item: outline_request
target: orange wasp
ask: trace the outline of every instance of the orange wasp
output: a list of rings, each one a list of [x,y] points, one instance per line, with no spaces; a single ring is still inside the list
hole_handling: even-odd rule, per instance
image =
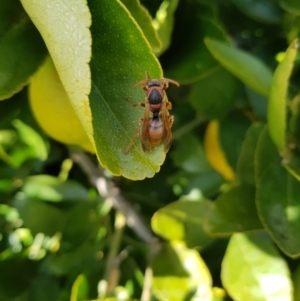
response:
[[[141,136],[141,141],[143,152],[148,152],[151,146],[155,147],[164,142],[164,151],[168,152],[171,144],[172,136],[171,128],[174,121],[174,116],[170,115],[168,111],[172,108],[171,102],[167,101],[164,91],[168,88],[170,83],[179,86],[179,83],[173,80],[164,78],[158,79],[150,79],[147,71],[145,79],[135,84],[134,88],[141,86],[146,92],[145,103],[135,103],[128,99],[127,100],[135,107],[141,106],[145,108],[144,117],[139,119],[134,137],[126,149],[125,154],[128,154],[133,146],[137,138]],[[142,134],[140,129],[142,123],[143,123],[142,130]]]

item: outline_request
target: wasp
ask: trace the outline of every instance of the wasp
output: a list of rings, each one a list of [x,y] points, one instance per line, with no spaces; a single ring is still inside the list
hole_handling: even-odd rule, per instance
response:
[[[139,119],[136,129],[136,132],[132,140],[126,149],[125,154],[128,154],[135,143],[136,139],[141,136],[141,143],[143,151],[146,152],[150,151],[150,148],[158,146],[164,142],[164,151],[168,152],[171,144],[172,136],[171,128],[174,121],[174,116],[169,114],[169,110],[171,110],[172,106],[171,102],[167,101],[164,91],[169,88],[169,84],[173,84],[179,87],[179,83],[173,80],[165,78],[155,79],[150,79],[147,71],[145,79],[135,84],[134,89],[140,86],[146,91],[145,102],[141,103],[134,103],[131,99],[126,99],[135,107],[144,107],[144,117]],[[141,123],[142,125],[142,131],[141,128]]]

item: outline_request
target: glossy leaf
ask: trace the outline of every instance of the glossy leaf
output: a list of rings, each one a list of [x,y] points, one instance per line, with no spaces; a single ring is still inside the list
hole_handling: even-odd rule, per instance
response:
[[[202,229],[202,223],[207,211],[210,202],[203,199],[196,201],[189,201],[181,200],[172,203],[158,210],[151,219],[152,228],[155,233],[169,240],[180,240],[185,242],[189,247],[202,247],[208,244],[211,240]]]
[[[246,15],[256,21],[268,24],[279,24],[281,20],[281,12],[276,3],[275,3],[271,1],[259,0],[232,0],[235,5]]]
[[[88,297],[88,281],[84,274],[80,274],[76,279],[72,286],[71,295],[70,301],[85,301]]]
[[[158,53],[157,54],[157,55],[161,55],[162,53],[168,49],[171,43],[171,39],[173,30],[174,22],[174,14],[177,8],[179,1],[180,0],[164,0],[161,4],[156,14],[155,20],[154,18],[152,22],[152,23],[156,31],[156,32],[161,44],[161,48],[157,51],[153,50]]]
[[[268,124],[271,138],[277,147],[280,151],[284,150],[286,142],[286,117],[287,111],[286,111],[288,96],[289,79],[291,75],[293,69],[294,61],[296,57],[298,50],[299,45],[298,40],[294,40],[291,44],[287,50],[283,61],[279,63],[274,73],[270,95],[269,99],[268,112]]]
[[[196,250],[188,249],[181,243],[177,242],[173,242],[170,244],[162,243],[160,252],[154,257],[152,262],[153,276],[153,286],[154,294],[168,300],[177,301],[181,301],[190,296],[194,296],[195,299],[203,301],[209,301],[212,299],[211,282],[211,277],[207,268],[204,262]]]
[[[209,38],[205,38],[205,44],[215,59],[226,69],[242,81],[246,85],[253,89],[255,91],[263,95],[269,95],[271,84],[272,77],[271,72],[266,65],[257,58],[246,52],[229,46],[219,41]]]
[[[189,99],[193,107],[206,117],[210,119],[219,118],[225,115],[232,106],[236,96],[239,85],[239,81],[230,73],[226,69],[219,67],[205,77],[201,79],[193,84],[189,95]]]
[[[86,189],[80,184],[74,181],[69,180],[63,181],[55,177],[48,175],[38,175],[34,176],[31,176],[25,179],[22,189],[27,198],[39,200],[55,202],[68,201],[84,201],[88,199],[88,193]]]
[[[181,52],[176,55],[173,59],[174,60],[173,65],[166,69],[166,73],[167,77],[177,80],[182,84],[190,84],[207,77],[217,69],[219,68],[219,65],[210,53],[202,40],[208,36],[227,43],[227,37],[219,25],[214,21],[207,19],[201,19],[195,16],[193,22],[195,23],[189,31],[184,33],[184,39],[181,45]],[[193,11],[189,12],[188,16],[196,14],[199,10],[196,6]]]
[[[300,4],[298,0],[280,0],[279,2],[284,9],[290,13],[297,15],[300,15]]]
[[[116,175],[122,175],[131,179],[142,179],[153,176],[159,169],[165,158],[165,154],[162,145],[147,153],[142,150],[139,138],[127,156],[124,152],[135,134],[138,121],[143,115],[143,108],[135,108],[125,100],[129,98],[136,103],[145,101],[145,92],[141,88],[133,90],[134,83],[144,79],[147,70],[151,78],[160,78],[162,73],[159,63],[151,52],[149,45],[142,34],[124,8],[115,0],[90,1],[89,5],[94,19],[91,29],[93,37],[93,58],[91,62],[92,79],[93,83],[90,98],[90,102],[92,113],[92,121],[98,158],[103,166]],[[116,18],[116,22],[111,21]]]
[[[259,136],[263,128],[263,125],[259,123],[253,123],[246,132],[246,136],[242,146],[239,158],[238,158],[236,174],[237,183],[241,185],[251,185],[255,186],[254,162],[254,157],[257,144]]]
[[[292,257],[296,257],[300,255],[300,243],[299,239],[300,223],[300,206],[299,201],[300,187],[299,183],[281,164],[281,159],[274,144],[272,142],[266,126],[260,135],[255,156],[255,175],[257,192],[256,193],[256,200],[259,216],[264,226],[274,240],[283,252]]]
[[[292,301],[292,288],[289,269],[285,261],[278,253],[272,243],[264,233],[256,232],[247,234],[234,234],[231,238],[222,263],[221,278],[223,284],[229,295],[235,300],[249,300],[262,301],[281,300]]]
[[[146,8],[141,4],[139,0],[122,0],[120,1],[124,4],[140,27],[151,46],[153,51],[155,52],[159,52],[161,48],[161,42],[158,37],[156,32],[152,24],[152,19]]]
[[[0,3],[0,35],[1,39],[0,44],[0,56],[1,60],[0,77],[0,100],[6,99],[18,92],[29,82],[30,78],[42,62],[46,55],[46,48],[42,39],[39,33],[25,12],[18,0],[2,0]]]
[[[211,205],[205,215],[204,228],[210,235],[222,236],[229,235],[236,232],[242,232],[263,228],[257,214],[255,203],[255,188],[251,186],[239,186],[233,188],[227,192],[221,194]]]

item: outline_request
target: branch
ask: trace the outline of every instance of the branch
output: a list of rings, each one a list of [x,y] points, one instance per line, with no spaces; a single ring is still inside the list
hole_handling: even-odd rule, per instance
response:
[[[120,190],[113,181],[107,179],[104,175],[104,170],[95,166],[93,162],[90,159],[86,153],[80,152],[71,151],[71,157],[73,161],[77,163],[86,174],[89,178],[90,182],[96,187],[99,193],[104,199],[108,199],[112,204],[115,209],[120,211],[126,218],[127,225],[135,232],[140,239],[147,243],[150,243],[154,237],[149,227],[142,219],[129,202],[121,195]]]

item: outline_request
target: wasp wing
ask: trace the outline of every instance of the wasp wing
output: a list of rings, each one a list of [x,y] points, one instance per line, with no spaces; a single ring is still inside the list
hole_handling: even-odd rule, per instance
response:
[[[150,150],[150,142],[149,131],[150,113],[150,107],[149,103],[146,103],[145,105],[145,109],[144,114],[142,131],[141,136],[141,142],[144,152],[146,152]]]
[[[171,129],[173,122],[173,116],[170,116],[168,110],[167,106],[170,107],[171,103],[169,106],[167,101],[165,100],[164,100],[162,105],[161,116],[163,127],[164,132],[163,136],[164,150],[166,153],[170,149],[172,138],[172,134]]]

